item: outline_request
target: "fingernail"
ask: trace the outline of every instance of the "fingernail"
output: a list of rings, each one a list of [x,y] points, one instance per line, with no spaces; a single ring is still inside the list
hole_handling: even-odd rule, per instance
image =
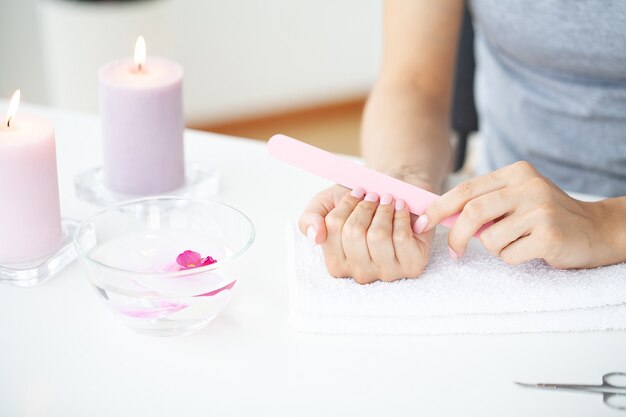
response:
[[[307,229],[307,237],[310,242],[314,244],[316,244],[317,229],[312,225],[309,225]]]
[[[400,210],[404,209],[405,205],[405,204],[404,200],[400,199],[397,199],[395,203],[395,210]]]
[[[457,259],[458,261],[458,256],[456,252],[449,247],[449,254],[450,258],[456,261]]]
[[[350,194],[353,197],[360,199],[365,195],[365,189],[359,186],[358,186],[352,190]]]
[[[387,205],[391,204],[392,200],[393,200],[391,195],[385,193],[380,196],[380,205]]]
[[[414,227],[414,231],[418,234],[419,234],[423,233],[427,226],[429,220],[427,215],[421,215],[415,223]]]
[[[374,202],[378,201],[378,195],[375,193],[367,193],[365,196],[364,200],[368,202]]]

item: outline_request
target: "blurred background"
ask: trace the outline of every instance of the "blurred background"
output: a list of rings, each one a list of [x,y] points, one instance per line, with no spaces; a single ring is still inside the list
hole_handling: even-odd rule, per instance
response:
[[[71,110],[96,114],[98,110],[97,69],[112,59],[131,57],[137,35],[145,36],[149,55],[165,56],[180,63],[185,70],[184,85],[185,115],[188,127],[265,140],[275,133],[282,132],[333,151],[356,154],[358,150],[358,134],[361,112],[367,94],[377,75],[381,46],[382,0],[116,0],[0,0],[0,36],[3,52],[0,56],[0,95],[8,99],[15,89],[21,88],[24,101]]]

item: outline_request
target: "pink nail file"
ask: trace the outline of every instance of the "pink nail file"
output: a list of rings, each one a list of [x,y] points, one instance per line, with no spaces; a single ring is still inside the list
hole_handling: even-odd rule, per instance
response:
[[[348,188],[353,189],[358,186],[365,188],[368,192],[374,192],[379,194],[388,193],[396,199],[400,198],[404,200],[410,212],[417,215],[423,214],[426,210],[439,196],[436,194],[404,182],[323,150],[284,135],[274,135],[268,143],[268,150],[271,156]],[[458,217],[457,213],[443,220],[441,224],[448,227],[452,226]],[[482,227],[476,235],[480,233],[486,226]]]

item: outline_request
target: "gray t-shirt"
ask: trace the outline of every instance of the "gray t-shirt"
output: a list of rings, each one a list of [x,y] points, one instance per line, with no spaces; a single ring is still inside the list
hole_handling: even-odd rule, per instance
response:
[[[564,190],[608,196],[626,195],[626,0],[472,0],[471,6],[476,30],[475,48],[477,65],[476,84],[476,99],[480,122],[480,132],[486,141],[481,157],[480,172],[490,171],[519,160],[527,160]]]

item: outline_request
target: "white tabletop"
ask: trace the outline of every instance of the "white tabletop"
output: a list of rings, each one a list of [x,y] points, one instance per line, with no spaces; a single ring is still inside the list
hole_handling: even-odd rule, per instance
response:
[[[213,164],[220,170],[222,191],[216,198],[247,213],[257,226],[257,240],[240,267],[239,287],[231,303],[205,330],[183,338],[161,338],[139,335],[124,326],[101,304],[90,286],[83,265],[77,262],[43,286],[26,289],[0,286],[0,416],[339,416],[404,416],[427,415],[464,416],[614,416],[620,414],[603,406],[601,395],[529,390],[517,387],[511,381],[599,383],[603,373],[626,370],[626,332],[492,336],[329,336],[297,333],[287,325],[288,303],[284,234],[286,222],[295,220],[307,199],[326,182],[269,159],[263,143],[188,130],[186,137],[187,158]],[[56,127],[63,216],[82,219],[98,208],[77,200],[73,192],[73,176],[100,163],[98,118],[25,105],[19,111],[35,111],[52,119]]]

